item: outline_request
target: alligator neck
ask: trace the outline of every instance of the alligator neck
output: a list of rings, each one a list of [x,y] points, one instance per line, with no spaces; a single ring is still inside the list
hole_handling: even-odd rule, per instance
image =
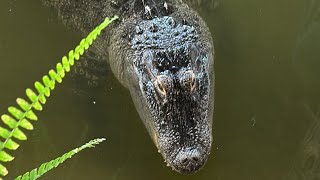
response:
[[[91,1],[85,0],[44,0],[45,4],[53,9],[58,12],[59,17],[67,27],[70,27],[78,32],[79,30],[85,34],[89,33],[93,28],[103,21],[104,17],[110,17],[116,14],[121,15],[117,13],[119,12],[119,8],[115,7],[115,9],[112,5],[113,0],[112,1],[106,0],[107,1],[93,0],[89,0]],[[118,0],[121,1],[128,1],[126,0]]]
[[[65,25],[72,28],[85,34],[89,33],[91,30],[104,20],[105,17],[111,17],[117,15],[124,19],[129,17],[134,16],[138,19],[151,19],[156,17],[160,17],[164,16],[169,15],[174,11],[173,4],[180,4],[180,1],[164,0],[103,0],[105,1],[95,0],[43,0],[47,6],[51,7],[57,11],[59,16],[62,20]]]

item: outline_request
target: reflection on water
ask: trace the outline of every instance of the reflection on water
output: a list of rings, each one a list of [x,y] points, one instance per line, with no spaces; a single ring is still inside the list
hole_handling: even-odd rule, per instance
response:
[[[293,63],[301,84],[303,87],[303,95],[305,99],[305,103],[309,103],[310,105],[305,104],[305,112],[308,117],[304,120],[308,125],[305,135],[301,142],[294,160],[293,167],[289,174],[285,179],[292,180],[307,180],[320,179],[320,121],[319,96],[320,70],[319,72],[320,62],[319,48],[320,40],[320,1],[314,0],[307,0],[305,3],[304,14],[302,21],[302,27],[300,32],[297,37],[296,43],[293,49]]]
[[[105,64],[92,64],[88,61],[80,64],[74,76],[68,76],[63,84],[56,88],[46,106],[44,111],[39,114],[39,119],[33,132],[28,133],[29,140],[22,143],[18,151],[13,154],[17,157],[13,163],[8,163],[10,170],[9,179],[92,139],[98,137],[106,137],[107,141],[94,149],[85,151],[48,174],[44,179],[128,179],[132,180],[149,179],[178,179],[224,180],[319,179],[319,145],[320,59],[319,47],[320,41],[320,0],[273,0],[265,1],[243,0],[226,0],[220,1],[210,0],[208,1],[193,1],[192,5],[198,10],[212,31],[216,52],[216,105],[214,121],[214,147],[207,164],[199,173],[191,176],[183,176],[174,172],[163,163],[162,157],[158,154],[135,109],[128,91],[119,84]],[[58,20],[51,10],[42,5],[40,1],[25,1],[4,0],[0,2],[0,80],[1,86],[0,111],[5,113],[5,108],[13,103],[15,98],[22,95],[26,87],[31,87],[32,83],[44,74],[70,49],[81,39],[79,34],[68,29]],[[90,53],[88,59],[100,59]],[[88,83],[87,79],[95,79],[92,84]]]
[[[297,156],[294,160],[293,168],[289,174],[285,179],[290,180],[314,180],[320,178],[320,111],[319,106],[316,112],[312,111],[309,106],[305,105],[306,112],[310,117],[310,125],[298,151]]]

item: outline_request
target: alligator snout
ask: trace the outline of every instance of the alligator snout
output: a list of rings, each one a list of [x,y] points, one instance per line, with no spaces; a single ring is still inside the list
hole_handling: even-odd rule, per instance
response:
[[[198,149],[186,148],[179,151],[175,159],[172,163],[172,167],[179,172],[186,174],[189,174],[195,172],[201,168],[205,162],[203,155],[202,157],[199,150]]]
[[[166,123],[160,128],[156,130],[157,135],[156,144],[167,163],[173,169],[183,174],[191,174],[197,172],[206,162],[210,153],[212,140],[211,133],[210,125],[206,122],[206,118],[202,119],[193,116],[186,111],[192,110],[196,110],[189,107],[185,108],[185,110],[180,109],[180,117]],[[198,119],[198,123],[194,121],[194,119]],[[165,122],[167,117],[163,117]]]

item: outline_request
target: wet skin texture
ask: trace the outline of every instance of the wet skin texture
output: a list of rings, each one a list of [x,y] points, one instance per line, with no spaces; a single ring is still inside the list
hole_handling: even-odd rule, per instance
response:
[[[107,57],[112,71],[121,83],[128,88],[140,116],[155,144],[169,166],[173,169],[184,174],[191,174],[203,167],[210,153],[212,142],[212,126],[214,85],[213,62],[213,47],[210,32],[198,14],[181,1],[145,0],[100,1],[96,0],[91,1],[67,0],[46,0],[46,4],[55,8],[65,24],[83,33],[87,33],[106,17],[116,14],[120,16],[120,20],[113,24],[94,45],[94,50],[99,56]]]

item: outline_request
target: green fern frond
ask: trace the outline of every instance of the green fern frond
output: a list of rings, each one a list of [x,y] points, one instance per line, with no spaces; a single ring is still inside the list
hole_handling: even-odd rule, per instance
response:
[[[72,150],[55,159],[48,162],[44,163],[38,168],[33,169],[32,171],[28,172],[23,175],[16,177],[15,180],[34,180],[38,178],[49,171],[58,166],[66,160],[70,158],[74,155],[78,153],[84,149],[89,148],[95,147],[95,145],[97,145],[102,142],[105,141],[105,138],[100,138],[102,139],[94,139],[78,148]]]
[[[42,77],[42,82],[36,81],[34,84],[35,91],[30,88],[26,89],[26,96],[28,97],[29,101],[18,97],[16,101],[19,106],[10,106],[8,109],[8,113],[1,116],[2,121],[9,127],[5,128],[0,126],[0,136],[4,139],[0,143],[0,161],[5,162],[11,161],[15,158],[6,152],[9,150],[15,150],[20,146],[15,140],[25,140],[28,138],[22,130],[22,129],[31,130],[34,128],[31,122],[39,120],[34,111],[41,111],[43,107],[55,86],[56,82],[61,83],[63,78],[66,73],[70,71],[70,67],[74,65],[74,61],[80,59],[80,57],[89,47],[105,27],[118,18],[117,15],[111,19],[107,18],[106,17],[105,21],[95,28],[86,38],[82,39],[79,45],[75,49],[70,51],[67,56],[63,57],[61,62],[56,65],[56,70],[50,70],[48,74]],[[0,175],[5,176],[8,172],[6,168],[0,163]]]

